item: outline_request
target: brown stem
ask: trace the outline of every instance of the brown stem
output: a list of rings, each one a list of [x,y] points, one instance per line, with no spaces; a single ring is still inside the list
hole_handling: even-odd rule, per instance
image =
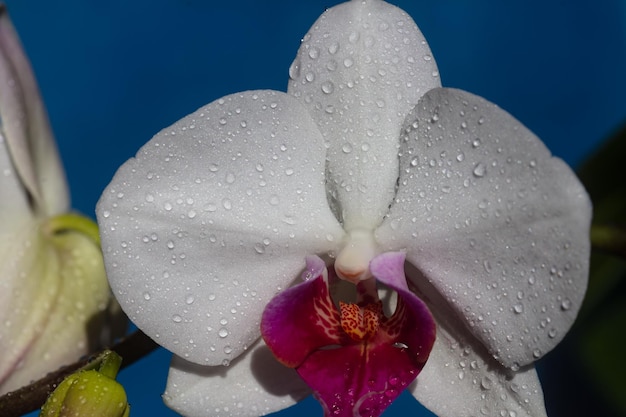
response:
[[[51,373],[27,386],[6,394],[0,397],[0,415],[4,417],[18,417],[41,408],[49,395],[64,378],[78,370],[87,370],[98,366],[97,361],[99,354],[93,356],[61,368]],[[123,359],[122,368],[130,365],[156,349],[159,346],[142,332],[138,330],[122,340],[109,349],[120,355]]]

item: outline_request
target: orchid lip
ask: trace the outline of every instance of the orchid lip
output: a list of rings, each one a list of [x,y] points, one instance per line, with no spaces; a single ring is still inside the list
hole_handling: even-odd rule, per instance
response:
[[[403,269],[404,253],[392,252],[377,256],[370,263],[370,269],[374,277],[398,293],[398,300],[395,311],[390,317],[385,316],[373,280],[359,281],[356,286],[357,294],[356,304],[340,301],[338,311],[330,292],[328,274],[319,270],[322,260],[314,257],[307,257],[307,276],[317,270],[316,277],[280,293],[269,303],[263,315],[261,329],[263,338],[278,360],[289,367],[293,367],[314,392],[328,415],[348,416],[355,415],[378,415],[415,379],[426,362],[435,338],[435,325],[432,316],[423,302],[408,289]]]

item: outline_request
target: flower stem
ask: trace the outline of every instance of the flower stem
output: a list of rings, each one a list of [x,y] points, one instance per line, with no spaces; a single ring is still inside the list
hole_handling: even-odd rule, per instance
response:
[[[98,368],[100,372],[108,376],[112,372],[113,377],[117,374],[117,370],[130,365],[156,349],[159,346],[141,331],[136,331],[107,350],[102,351],[89,358],[64,367],[27,386],[6,394],[0,397],[0,415],[4,417],[18,417],[35,410],[42,406],[52,391],[69,375],[79,370],[88,370]],[[106,351],[114,351],[117,355],[112,354]],[[121,365],[121,358],[125,359]]]

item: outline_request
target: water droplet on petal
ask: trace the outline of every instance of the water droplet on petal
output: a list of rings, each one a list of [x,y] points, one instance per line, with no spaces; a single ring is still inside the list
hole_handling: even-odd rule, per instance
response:
[[[491,389],[492,385],[492,383],[491,379],[485,376],[481,380],[481,387],[486,390],[487,390]]]
[[[561,303],[561,309],[564,311],[566,311],[570,309],[571,307],[571,301],[568,299],[564,299]]]
[[[479,163],[474,167],[473,172],[474,176],[479,178],[484,176],[486,173],[486,167],[483,163]]]
[[[331,81],[327,81],[327,82],[322,83],[321,87],[322,91],[326,94],[331,94],[334,90],[334,85]]]
[[[228,336],[229,333],[227,329],[222,327],[222,328],[219,329],[218,334],[220,338],[224,338]]]

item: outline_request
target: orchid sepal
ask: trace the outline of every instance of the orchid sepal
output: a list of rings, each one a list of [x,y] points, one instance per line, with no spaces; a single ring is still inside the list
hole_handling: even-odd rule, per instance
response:
[[[95,224],[91,220],[68,213],[70,203],[64,172],[32,70],[4,6],[0,4],[0,173],[0,293],[0,352],[0,394],[14,390],[62,366],[73,362],[99,345],[110,296]]]

